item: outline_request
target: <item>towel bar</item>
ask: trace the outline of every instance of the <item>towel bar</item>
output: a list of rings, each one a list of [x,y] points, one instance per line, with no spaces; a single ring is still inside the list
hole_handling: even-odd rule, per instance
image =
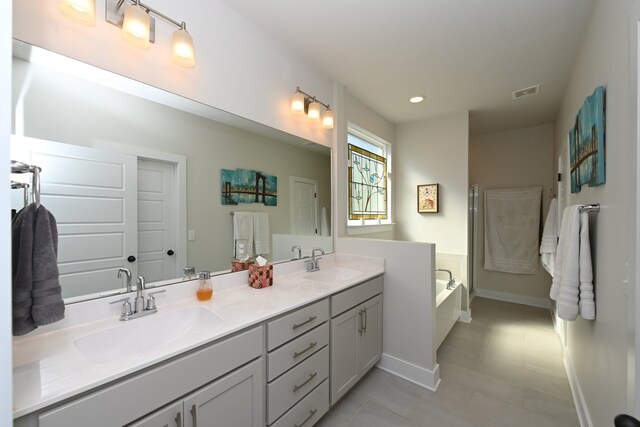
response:
[[[600,204],[598,203],[593,204],[583,205],[579,207],[579,211],[582,212],[586,211],[587,212],[599,212],[600,208]]]

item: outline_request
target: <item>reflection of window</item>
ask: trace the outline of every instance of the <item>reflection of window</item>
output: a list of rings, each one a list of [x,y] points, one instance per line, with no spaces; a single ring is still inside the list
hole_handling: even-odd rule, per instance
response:
[[[378,224],[388,222],[389,216],[389,197],[388,144],[380,139],[350,127],[348,134],[348,174],[349,208],[348,217],[350,225]]]

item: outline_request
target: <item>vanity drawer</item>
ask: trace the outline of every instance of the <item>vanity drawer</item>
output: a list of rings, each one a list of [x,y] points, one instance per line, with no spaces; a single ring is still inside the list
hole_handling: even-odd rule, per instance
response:
[[[278,421],[271,425],[271,427],[289,427],[296,426],[300,427],[313,425],[329,410],[329,387],[327,379],[308,395],[281,417]]]
[[[306,359],[329,343],[329,323],[324,324],[310,331],[287,344],[268,354],[268,365],[267,380],[270,382],[296,364]]]
[[[304,333],[328,320],[328,300],[325,299],[312,305],[302,308],[268,323],[267,326],[267,350],[270,351],[290,340]]]
[[[324,380],[328,377],[329,363],[329,355],[328,346],[324,348],[271,383],[267,385],[268,397],[268,424],[272,423],[297,402]]]
[[[365,301],[382,292],[383,288],[383,276],[379,276],[346,290],[331,297],[331,316],[332,318]]]

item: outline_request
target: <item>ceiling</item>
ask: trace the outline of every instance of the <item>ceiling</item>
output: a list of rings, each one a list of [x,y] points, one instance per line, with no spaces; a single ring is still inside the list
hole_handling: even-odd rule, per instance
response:
[[[483,133],[548,123],[554,121],[587,25],[594,0],[374,0],[362,1],[327,0],[313,2],[297,0],[223,0],[229,7],[273,36],[327,76],[342,83],[348,92],[389,120],[397,124],[469,110],[471,133]],[[513,100],[510,92],[537,84],[541,85],[540,95]],[[427,99],[421,104],[409,104],[408,97],[422,93]]]

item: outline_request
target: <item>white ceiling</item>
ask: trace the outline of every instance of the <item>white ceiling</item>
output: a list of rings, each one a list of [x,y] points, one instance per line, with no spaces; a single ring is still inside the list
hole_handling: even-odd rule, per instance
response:
[[[351,94],[394,123],[403,123],[469,109],[471,133],[481,133],[553,122],[584,34],[594,0],[332,0],[313,1],[293,0],[222,0],[231,8],[279,40],[329,77],[340,81]],[[511,100],[511,91],[541,83],[540,95],[517,100]],[[427,101],[416,105],[410,104],[407,99],[414,94],[424,94]]]

